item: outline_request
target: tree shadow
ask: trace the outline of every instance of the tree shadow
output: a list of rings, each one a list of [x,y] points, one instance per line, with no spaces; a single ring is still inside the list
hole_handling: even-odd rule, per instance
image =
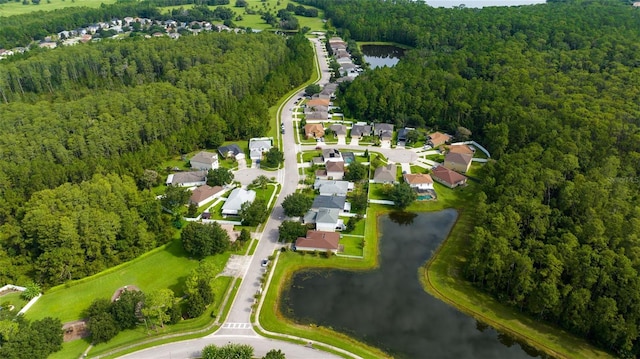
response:
[[[401,225],[408,226],[412,224],[414,220],[417,216],[417,213],[398,211],[393,211],[388,214],[390,220],[395,223]]]

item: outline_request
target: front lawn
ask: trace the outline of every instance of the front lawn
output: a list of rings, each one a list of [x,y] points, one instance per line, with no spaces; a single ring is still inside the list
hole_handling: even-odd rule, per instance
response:
[[[17,314],[28,302],[21,297],[22,292],[13,292],[11,293],[0,296],[0,305],[4,306],[12,305],[14,306],[12,313]]]
[[[410,165],[411,173],[416,174],[422,174],[429,173],[430,171],[429,169],[414,165]]]
[[[302,152],[302,163],[306,163],[311,161],[314,157],[321,157],[322,153],[322,151],[320,150],[316,150],[314,151],[308,151]]]

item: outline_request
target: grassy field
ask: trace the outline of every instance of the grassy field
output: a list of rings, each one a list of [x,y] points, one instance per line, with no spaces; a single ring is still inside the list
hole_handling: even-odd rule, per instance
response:
[[[269,11],[275,15],[281,9],[285,9],[290,2],[297,7],[299,4],[295,2],[286,0],[268,0],[263,2],[260,0],[247,0],[249,10],[254,10],[257,14],[247,14],[244,8],[240,8],[234,7],[234,1],[227,5],[219,5],[231,8],[236,14],[242,18],[241,20],[233,19],[234,25],[242,27],[249,27],[253,29],[264,30],[272,29],[277,30],[265,22],[257,12],[261,11],[265,12]],[[310,18],[301,16],[297,16],[299,22],[300,28],[307,27],[314,31],[320,31],[324,29],[324,24],[322,21],[324,14],[322,10],[319,10],[317,18]],[[164,7],[160,9],[163,13],[167,13],[174,9],[182,7],[186,9],[194,6],[191,4],[189,5]],[[208,6],[212,10],[219,6]],[[53,1],[62,1],[60,0],[50,0]]]
[[[13,312],[17,314],[27,302],[26,300],[22,299],[21,294],[23,293],[21,292],[15,292],[7,294],[0,296],[0,305],[4,306],[5,304],[14,306]]]
[[[40,319],[47,316],[54,316],[65,322],[82,318],[82,312],[96,298],[110,298],[115,290],[125,285],[135,285],[145,292],[165,288],[173,290],[176,295],[182,295],[186,277],[193,268],[197,267],[198,261],[194,259],[190,259],[184,250],[180,240],[175,240],[163,249],[154,251],[150,254],[80,281],[80,283],[68,286],[59,286],[48,291],[42,297],[25,315],[30,319]],[[211,258],[217,263],[221,263],[223,267],[230,254],[226,253]]]
[[[47,1],[41,1],[39,5],[35,5],[31,4],[27,5],[23,5],[21,1],[2,4],[0,4],[0,16],[6,16],[19,15],[39,11],[51,11],[67,7],[75,7],[82,6],[92,8],[98,8],[102,3],[109,4],[115,3],[115,0],[51,0]]]
[[[346,255],[361,256],[363,255],[364,239],[363,237],[346,235],[341,235],[340,242],[344,247],[344,251],[342,254]]]

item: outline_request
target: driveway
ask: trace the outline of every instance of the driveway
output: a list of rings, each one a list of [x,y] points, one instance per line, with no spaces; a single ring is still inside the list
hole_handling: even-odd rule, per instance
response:
[[[234,180],[240,182],[244,186],[251,184],[252,181],[261,175],[264,175],[269,178],[278,177],[278,171],[268,171],[257,168],[247,168],[242,170],[238,170],[234,172]]]

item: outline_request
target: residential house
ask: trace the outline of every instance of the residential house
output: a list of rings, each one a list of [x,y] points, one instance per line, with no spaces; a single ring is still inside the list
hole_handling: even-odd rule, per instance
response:
[[[261,138],[253,138],[249,140],[250,159],[252,160],[259,161],[264,153],[268,152],[272,147],[272,139],[268,137],[263,137]]]
[[[398,131],[398,135],[397,139],[398,143],[407,141],[407,136],[409,132],[415,130],[414,128],[410,128],[404,127],[406,128],[403,128]]]
[[[307,123],[304,127],[305,136],[307,139],[314,138],[321,138],[325,135],[325,131],[323,126],[322,123]]]
[[[192,171],[188,172],[182,172],[171,174],[167,177],[166,185],[170,185],[184,187],[188,187],[201,186],[206,184],[207,175],[207,171]]]
[[[247,202],[251,203],[255,200],[256,196],[256,192],[252,190],[246,190],[241,188],[237,188],[232,191],[222,207],[222,215],[238,215],[239,212],[243,204]]]
[[[436,166],[433,170],[431,175],[434,181],[438,182],[450,188],[454,188],[458,186],[466,184],[467,178],[463,175],[449,169],[443,166]]]
[[[451,141],[452,137],[451,135],[446,134],[439,132],[435,132],[427,136],[427,144],[435,148]]]
[[[320,195],[325,196],[346,196],[348,192],[353,191],[355,185],[351,182],[346,181],[330,180],[319,180],[321,179],[315,181],[313,189],[319,191]]]
[[[324,196],[320,195],[315,197],[311,208],[313,211],[317,211],[321,208],[327,208],[331,209],[332,208],[340,210],[340,211],[349,212],[351,207],[350,203],[346,202],[346,196]]]
[[[338,253],[340,235],[334,232],[316,231],[308,230],[306,237],[298,237],[293,248],[296,251],[330,251],[334,253]]]
[[[472,162],[473,155],[469,154],[455,153],[450,152],[445,155],[444,163],[444,167],[448,169],[456,171],[462,173],[466,173],[469,169]]]
[[[448,148],[449,153],[454,153],[465,154],[473,156],[474,152],[475,154],[475,149],[467,145],[462,144],[460,145],[453,145],[449,146],[449,150]]]
[[[338,85],[335,83],[330,83],[326,85],[325,85],[320,94],[321,95],[328,96],[329,99],[335,98],[335,92],[337,89]]]
[[[433,180],[429,174],[404,174],[403,177],[405,182],[410,185],[410,187],[414,189],[419,192],[429,190],[433,190]]]
[[[319,120],[321,121],[325,121],[331,118],[331,116],[328,112],[324,111],[316,111],[305,115],[305,120],[308,121],[315,121]]]
[[[317,106],[323,106],[328,108],[331,104],[330,100],[327,99],[315,98],[306,102],[306,107],[309,108]]]
[[[245,159],[245,155],[241,148],[236,144],[229,144],[231,145],[226,145],[218,147],[218,151],[223,158],[233,158],[237,160]]]
[[[215,153],[205,151],[201,151],[191,158],[190,161],[191,167],[195,169],[206,170],[210,170],[219,168],[218,155]]]
[[[309,106],[305,107],[305,112],[304,110],[305,115],[308,115],[315,112],[323,112],[328,113],[329,111],[329,106],[319,105],[315,105],[313,106]]]
[[[373,183],[389,184],[393,184],[397,183],[397,166],[394,164],[387,164],[389,165],[379,167],[375,169],[373,179]]]
[[[207,203],[220,196],[224,192],[224,188],[220,186],[216,186],[212,187],[205,184],[205,185],[199,187],[194,190],[189,200],[190,205],[192,203],[197,205],[198,207],[202,206]]]
[[[345,167],[344,162],[340,162],[328,161],[325,166],[326,168],[326,178],[330,180],[342,180],[344,176],[345,171]]]
[[[351,133],[351,138],[355,138],[359,139],[366,136],[371,136],[372,131],[372,127],[369,125],[362,123],[357,123],[352,126]]]
[[[344,162],[343,158],[339,150],[337,149],[327,148],[322,150],[322,156],[323,160],[325,163],[330,162]]]
[[[388,140],[390,141],[393,136],[394,126],[395,125],[384,123],[375,123],[374,126],[374,130],[373,128],[374,135],[379,136],[381,140]]]
[[[337,230],[344,230],[345,228],[344,222],[339,217],[340,210],[335,208],[320,208],[316,211],[311,210],[304,216],[303,221],[304,224],[315,224],[315,229],[321,231],[334,232]]]
[[[329,130],[333,132],[336,137],[336,138],[340,139],[341,138],[346,138],[347,132],[347,128],[345,125],[339,124],[332,124],[329,128]]]

